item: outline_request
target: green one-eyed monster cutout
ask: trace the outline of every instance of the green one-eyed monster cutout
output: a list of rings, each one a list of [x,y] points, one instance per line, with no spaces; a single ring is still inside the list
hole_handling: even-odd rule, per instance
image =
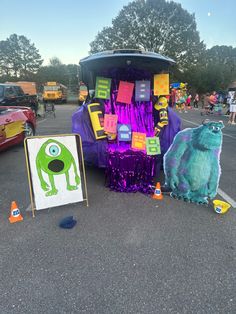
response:
[[[67,190],[72,191],[78,189],[78,185],[80,184],[80,178],[78,175],[77,169],[74,158],[69,150],[61,143],[53,139],[49,139],[43,144],[38,152],[36,159],[36,163],[37,171],[41,186],[44,191],[46,191],[46,196],[57,195],[58,191],[55,185],[54,176],[57,175],[65,174],[65,177],[67,185]],[[75,180],[76,185],[70,185],[69,171],[72,166],[74,170]],[[42,171],[48,175],[49,179],[50,185],[43,179]]]

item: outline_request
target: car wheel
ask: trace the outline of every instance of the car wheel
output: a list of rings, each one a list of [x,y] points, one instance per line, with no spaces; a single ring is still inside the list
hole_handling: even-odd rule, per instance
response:
[[[34,128],[31,123],[26,122],[25,125],[25,133],[24,131],[25,137],[35,136],[33,135],[35,135],[35,131]]]

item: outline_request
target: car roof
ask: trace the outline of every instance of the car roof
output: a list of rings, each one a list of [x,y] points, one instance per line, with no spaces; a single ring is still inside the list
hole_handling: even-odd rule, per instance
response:
[[[107,61],[109,58],[113,58],[128,57],[136,57],[149,58],[161,60],[167,62],[171,63],[169,64],[174,64],[175,62],[174,60],[168,57],[162,55],[158,53],[154,52],[147,51],[135,49],[119,49],[115,50],[110,50],[99,52],[85,58],[81,59],[80,64],[96,60],[100,60],[105,58]]]
[[[174,60],[168,57],[162,55],[158,53],[134,49],[120,49],[116,50],[110,50],[96,53],[80,60],[81,72],[82,80],[90,89],[94,88],[95,84],[96,76],[102,75],[106,75],[113,78],[116,76],[117,72],[126,72],[130,69],[130,71],[137,71],[152,75],[158,73],[162,71],[168,71],[170,66],[175,64]]]
[[[18,87],[18,85],[17,84],[7,83],[0,83],[0,86],[4,86],[11,87],[13,86]]]

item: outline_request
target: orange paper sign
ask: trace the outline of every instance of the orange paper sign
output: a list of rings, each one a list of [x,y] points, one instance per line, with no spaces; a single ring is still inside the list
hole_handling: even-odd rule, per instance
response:
[[[169,74],[157,74],[155,75],[154,76],[154,95],[156,96],[165,95],[169,95]]]
[[[133,149],[144,150],[146,149],[146,135],[145,133],[133,132],[132,135],[132,145],[131,145]]]

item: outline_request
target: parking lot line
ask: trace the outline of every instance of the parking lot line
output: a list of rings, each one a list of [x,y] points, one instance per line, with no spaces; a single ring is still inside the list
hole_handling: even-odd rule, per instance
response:
[[[190,124],[197,126],[201,125],[194,122],[181,118],[182,120],[189,123]],[[236,137],[233,136],[222,132],[224,136],[231,137],[229,138],[236,139]]]
[[[234,200],[222,190],[219,188],[218,189],[217,193],[225,200],[234,208],[236,208],[236,201]]]
[[[31,204],[29,204],[25,210],[26,212],[31,211],[32,211]]]
[[[37,124],[39,124],[47,120],[46,117],[45,119],[38,121],[37,120]]]

